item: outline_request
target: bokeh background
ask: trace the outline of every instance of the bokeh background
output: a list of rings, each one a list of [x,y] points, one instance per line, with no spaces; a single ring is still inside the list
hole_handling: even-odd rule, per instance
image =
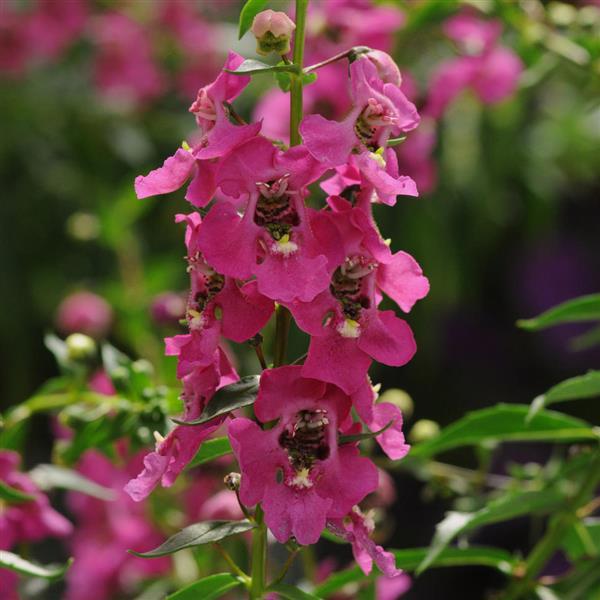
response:
[[[414,360],[401,370],[378,366],[371,375],[384,387],[405,389],[415,401],[413,420],[427,418],[445,425],[470,410],[502,402],[527,402],[557,382],[600,363],[599,351],[586,348],[585,328],[561,327],[540,335],[520,331],[514,323],[572,297],[600,290],[600,6],[593,2],[411,0],[393,3],[338,1],[334,11],[362,4],[363,18],[318,30],[316,15],[328,15],[334,2],[314,0],[308,51],[318,56],[320,35],[334,44],[370,44],[390,51],[398,62],[414,100],[426,111],[440,66],[466,53],[443,29],[447,18],[464,9],[502,26],[497,43],[517,55],[523,67],[513,89],[489,103],[467,86],[439,113],[423,121],[424,141],[400,151],[401,162],[422,186],[420,198],[400,198],[395,208],[377,207],[382,235],[417,258],[431,282],[431,293],[408,316],[420,348]],[[159,165],[195,128],[188,108],[198,88],[214,79],[230,47],[249,57],[255,52],[249,36],[238,42],[236,24],[240,3],[233,0],[23,1],[0,0],[0,351],[0,410],[28,399],[58,368],[43,342],[45,332],[68,333],[69,325],[56,316],[60,303],[73,292],[90,291],[107,301],[112,317],[104,335],[120,350],[152,361],[162,382],[174,383],[175,360],[162,357],[162,336],[178,331],[178,299],[186,284],[182,227],[173,224],[173,214],[189,210],[182,193],[140,201],[133,194],[133,177]],[[426,545],[450,500],[432,495],[410,475],[395,473],[398,489],[387,544],[399,548]],[[456,598],[477,598],[498,583],[488,571],[471,568],[427,572],[412,586],[407,598]],[[27,465],[48,459],[53,437],[48,419],[36,418],[24,450]],[[514,526],[485,530],[483,541],[509,548],[529,548],[528,529],[517,522]],[[266,77],[255,80],[236,105],[239,113],[249,120],[261,94],[275,82]],[[544,447],[512,446],[496,455],[500,471],[507,460],[526,462],[544,456]],[[393,27],[372,26],[364,18],[384,6],[397,12]],[[600,415],[585,404],[573,406],[572,412],[597,423]],[[257,369],[249,349],[239,354],[242,370]],[[305,343],[295,331],[289,356],[302,355]],[[334,90],[331,86],[313,103],[323,105]],[[341,550],[324,546],[323,553]]]

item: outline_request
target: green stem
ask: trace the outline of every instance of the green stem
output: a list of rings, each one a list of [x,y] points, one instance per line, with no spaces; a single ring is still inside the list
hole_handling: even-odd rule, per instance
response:
[[[267,531],[264,522],[264,517],[262,509],[258,504],[255,513],[256,528],[253,530],[252,551],[252,568],[251,572],[250,597],[253,600],[258,600],[262,599],[264,593],[266,581],[267,536]]]
[[[596,449],[594,458],[588,471],[588,476],[584,479],[576,493],[572,497],[564,511],[560,513],[551,521],[545,534],[530,553],[525,563],[523,576],[508,589],[505,600],[516,600],[528,592],[535,578],[546,564],[562,541],[566,532],[576,518],[576,513],[579,508],[593,492],[600,478],[600,450]]]
[[[267,536],[262,507],[258,505],[255,512],[256,527],[253,531],[250,598],[258,600],[262,598],[265,592],[266,576],[267,544]],[[291,104],[290,117],[290,146],[300,145],[302,141],[299,131],[299,127],[303,114],[302,76],[291,73],[290,100]],[[284,307],[278,305],[276,313],[276,324],[274,350],[274,366],[278,367],[285,363],[287,351],[287,343],[292,314]],[[298,72],[302,73],[304,53],[306,19],[308,0],[296,0],[296,25],[293,56],[293,64],[298,67]]]

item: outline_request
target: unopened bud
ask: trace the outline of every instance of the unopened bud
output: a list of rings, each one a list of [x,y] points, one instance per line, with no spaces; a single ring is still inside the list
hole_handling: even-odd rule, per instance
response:
[[[92,338],[84,334],[79,333],[75,333],[68,336],[65,341],[68,353],[68,358],[73,361],[86,361],[92,358],[96,355],[96,343]]]
[[[438,436],[440,431],[439,425],[434,421],[427,419],[421,419],[415,423],[409,434],[409,440],[413,443],[425,442]]]
[[[224,483],[227,488],[232,491],[238,491],[240,487],[241,477],[240,473],[232,472],[224,477]]]
[[[373,63],[377,70],[379,76],[384,83],[390,83],[397,86],[401,86],[402,80],[400,71],[394,59],[388,54],[379,50],[371,50],[364,55],[364,56]]]
[[[284,12],[276,11],[269,9],[259,13],[255,16],[251,27],[251,31],[257,39],[257,46],[256,50],[258,54],[265,55],[275,52],[280,55],[284,55],[290,52],[290,42],[292,33],[295,29],[295,24]]]
[[[408,393],[403,390],[396,388],[390,388],[381,394],[378,399],[378,402],[383,402],[390,403],[398,407],[401,411],[404,417],[407,419],[411,417],[414,411],[414,403]]]

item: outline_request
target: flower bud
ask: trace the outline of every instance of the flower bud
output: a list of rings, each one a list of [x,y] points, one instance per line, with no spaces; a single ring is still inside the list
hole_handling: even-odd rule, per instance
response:
[[[390,83],[399,87],[402,83],[402,79],[400,71],[394,59],[388,54],[379,50],[371,50],[364,56],[373,63],[377,70],[379,76],[384,83]]]
[[[86,361],[92,358],[96,355],[96,342],[90,337],[80,333],[75,333],[68,336],[65,341],[69,359],[75,362],[82,361]]]
[[[150,308],[150,312],[153,319],[158,325],[171,326],[176,326],[181,318],[185,318],[186,304],[186,295],[170,291],[167,291],[156,296],[153,300]]]
[[[413,443],[425,442],[436,437],[440,431],[439,425],[434,421],[427,419],[421,419],[415,423],[409,434],[409,440]]]
[[[377,401],[380,402],[390,403],[398,407],[406,419],[410,418],[414,411],[414,403],[408,393],[403,390],[396,388],[390,388],[380,395]]]
[[[257,14],[254,18],[251,28],[251,32],[255,35],[257,42],[256,52],[261,55],[267,55],[273,52],[282,55],[289,53],[291,36],[295,28],[294,22],[283,12],[268,9]]]
[[[227,488],[232,491],[238,491],[240,487],[241,477],[240,473],[232,472],[224,477],[224,483]]]

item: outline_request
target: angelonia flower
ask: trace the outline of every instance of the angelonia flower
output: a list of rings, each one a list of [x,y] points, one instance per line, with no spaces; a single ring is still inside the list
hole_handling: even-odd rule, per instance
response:
[[[18,453],[10,450],[0,450],[0,482],[18,491],[31,496],[30,500],[8,503],[0,500],[0,550],[15,550],[18,544],[39,541],[49,537],[66,537],[74,530],[71,522],[51,507],[49,500],[26,473],[19,471],[20,457]],[[19,578],[15,572],[0,568],[0,597],[7,600],[18,600],[19,596],[18,588]]]
[[[417,184],[401,170],[394,147],[398,138],[410,137],[421,120],[415,106],[399,87],[404,79],[385,49],[353,55],[344,73],[351,92],[344,114],[308,114],[299,125],[303,142],[291,147],[271,138],[260,122],[245,122],[232,105],[248,83],[250,77],[233,73],[244,60],[232,51],[216,80],[200,88],[190,108],[197,130],[162,166],[134,180],[138,199],[175,192],[189,181],[184,197],[191,205],[189,214],[178,214],[174,219],[184,225],[189,288],[183,321],[188,331],[166,339],[166,354],[177,357],[177,375],[182,385],[183,419],[164,437],[157,435],[155,449],[143,458],[143,470],[124,487],[133,500],[143,501],[158,484],[170,487],[206,439],[225,427],[241,473],[229,476],[225,488],[205,508],[203,515],[239,515],[236,493],[245,512],[260,505],[266,524],[278,542],[316,543],[326,527],[352,544],[357,561],[367,573],[375,562],[387,578],[398,578],[394,557],[372,541],[373,521],[358,505],[386,504],[393,496],[384,477],[380,497],[374,501],[381,479],[374,462],[362,455],[356,435],[366,429],[389,459],[398,461],[410,451],[403,432],[403,415],[396,404],[380,400],[368,374],[373,361],[400,367],[411,360],[417,347],[409,325],[396,311],[407,313],[429,292],[429,283],[416,259],[381,237],[372,209],[373,202],[392,206],[400,196],[418,196]],[[260,344],[260,333],[276,310],[289,309],[299,329],[311,336],[306,357],[297,364],[263,369],[252,414],[226,413],[205,421],[217,390],[239,379],[225,350],[229,342]],[[253,34],[281,36],[288,19],[266,10],[254,21]],[[365,1],[353,0],[354,19],[369,17]],[[373,31],[385,30],[382,8],[377,8]],[[327,196],[320,206],[312,191],[320,186]],[[344,3],[344,19],[352,19]],[[381,308],[385,296],[391,303]],[[328,12],[336,3],[326,3]]]
[[[294,22],[283,12],[268,9],[257,14],[254,18],[250,30],[256,38],[257,44],[256,50],[258,54],[267,55],[274,52],[280,55],[286,54],[290,52],[290,42],[295,26]]]
[[[524,67],[520,59],[513,51],[499,43],[502,26],[499,20],[484,20],[468,12],[463,12],[453,17],[444,23],[444,32],[457,46],[463,55],[440,64],[432,75],[427,102],[424,110],[425,114],[435,119],[442,117],[448,106],[464,89],[471,89],[484,104],[495,104],[514,94]]]
[[[109,303],[102,297],[89,291],[79,291],[71,294],[63,299],[57,309],[55,319],[58,329],[65,334],[82,333],[97,339],[105,338],[112,324],[113,318],[113,310]]]

